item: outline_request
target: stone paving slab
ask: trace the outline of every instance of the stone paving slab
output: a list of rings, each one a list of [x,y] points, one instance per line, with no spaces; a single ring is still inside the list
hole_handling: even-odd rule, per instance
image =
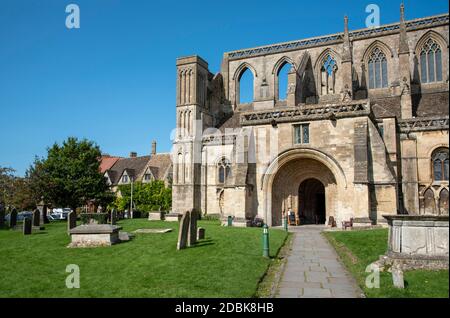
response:
[[[312,225],[314,226],[307,226],[291,227],[289,231],[294,232],[294,236],[291,249],[288,256],[277,292],[277,297],[282,298],[358,298],[363,295],[362,291],[357,285],[355,280],[341,263],[338,256],[333,248],[320,233],[326,228],[322,226]]]

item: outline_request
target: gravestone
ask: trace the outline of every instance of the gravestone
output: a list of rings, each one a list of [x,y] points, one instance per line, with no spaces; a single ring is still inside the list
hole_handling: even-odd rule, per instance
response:
[[[50,222],[47,215],[48,213],[48,209],[47,205],[44,205],[42,211],[42,218],[41,223],[44,224],[49,224]]]
[[[205,238],[205,229],[201,227],[199,227],[197,231],[197,240],[201,240]]]
[[[28,217],[24,219],[23,226],[23,233],[24,235],[28,235],[32,234],[32,220]]]
[[[183,214],[183,215],[180,221],[178,239],[177,246],[177,250],[180,250],[186,248],[187,244],[188,237],[190,224],[190,212],[188,211]]]
[[[10,213],[9,227],[12,228],[14,228],[17,224],[17,211],[14,207]]]
[[[111,225],[115,225],[116,223],[117,217],[117,213],[115,209],[112,209],[111,214]]]
[[[39,227],[40,225],[40,213],[39,209],[35,209],[33,212],[33,218],[32,222],[34,227]]]
[[[67,228],[69,234],[70,232],[70,230],[76,227],[76,223],[77,219],[76,213],[77,212],[73,211],[69,213],[67,219]]]
[[[197,237],[197,222],[199,217],[198,212],[194,209],[192,209],[190,213],[190,219],[188,235],[188,246],[192,246],[196,243]]]
[[[3,205],[3,204],[0,203],[0,228],[3,228],[5,224],[5,209]]]
[[[394,287],[402,289],[404,289],[404,278],[402,269],[398,266],[396,266],[394,265],[391,271],[392,271],[392,275],[393,283]]]
[[[48,209],[46,203],[45,205],[44,201],[41,201],[37,206],[37,208],[40,212],[40,223],[41,225],[50,223],[49,222],[49,218],[48,220],[47,213]]]

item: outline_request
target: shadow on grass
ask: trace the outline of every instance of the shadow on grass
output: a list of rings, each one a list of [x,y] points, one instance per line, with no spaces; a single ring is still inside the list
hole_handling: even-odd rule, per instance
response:
[[[198,242],[194,245],[190,247],[192,248],[204,247],[206,246],[215,245],[214,241],[211,239],[203,239],[205,240],[197,241]]]

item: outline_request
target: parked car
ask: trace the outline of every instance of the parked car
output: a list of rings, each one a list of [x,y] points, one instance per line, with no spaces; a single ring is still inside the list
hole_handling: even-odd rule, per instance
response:
[[[17,222],[22,221],[26,218],[31,218],[32,220],[33,212],[29,211],[23,211],[18,213],[17,214]],[[7,214],[5,217],[5,221],[8,222],[10,221],[10,214]]]
[[[72,210],[69,208],[55,208],[48,214],[48,218],[51,220],[66,220],[68,215]]]

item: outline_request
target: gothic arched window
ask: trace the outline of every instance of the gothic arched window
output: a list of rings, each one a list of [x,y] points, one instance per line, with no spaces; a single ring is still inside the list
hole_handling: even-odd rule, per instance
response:
[[[388,87],[387,65],[387,61],[386,56],[380,48],[376,47],[372,52],[369,58],[368,63],[369,85],[369,89],[378,88],[383,88]]]
[[[429,38],[423,45],[420,51],[420,64],[421,82],[426,83],[442,81],[442,51],[440,46],[433,38]]]
[[[322,95],[333,94],[335,93],[335,80],[337,68],[337,64],[334,58],[329,54],[323,59],[323,60],[321,68],[321,91]]]
[[[227,179],[231,176],[231,165],[230,161],[225,158],[223,158],[219,161],[218,166],[218,182],[221,183],[225,183]]]
[[[439,148],[434,152],[432,156],[433,178],[434,181],[448,181],[449,179],[449,150],[446,148]]]

